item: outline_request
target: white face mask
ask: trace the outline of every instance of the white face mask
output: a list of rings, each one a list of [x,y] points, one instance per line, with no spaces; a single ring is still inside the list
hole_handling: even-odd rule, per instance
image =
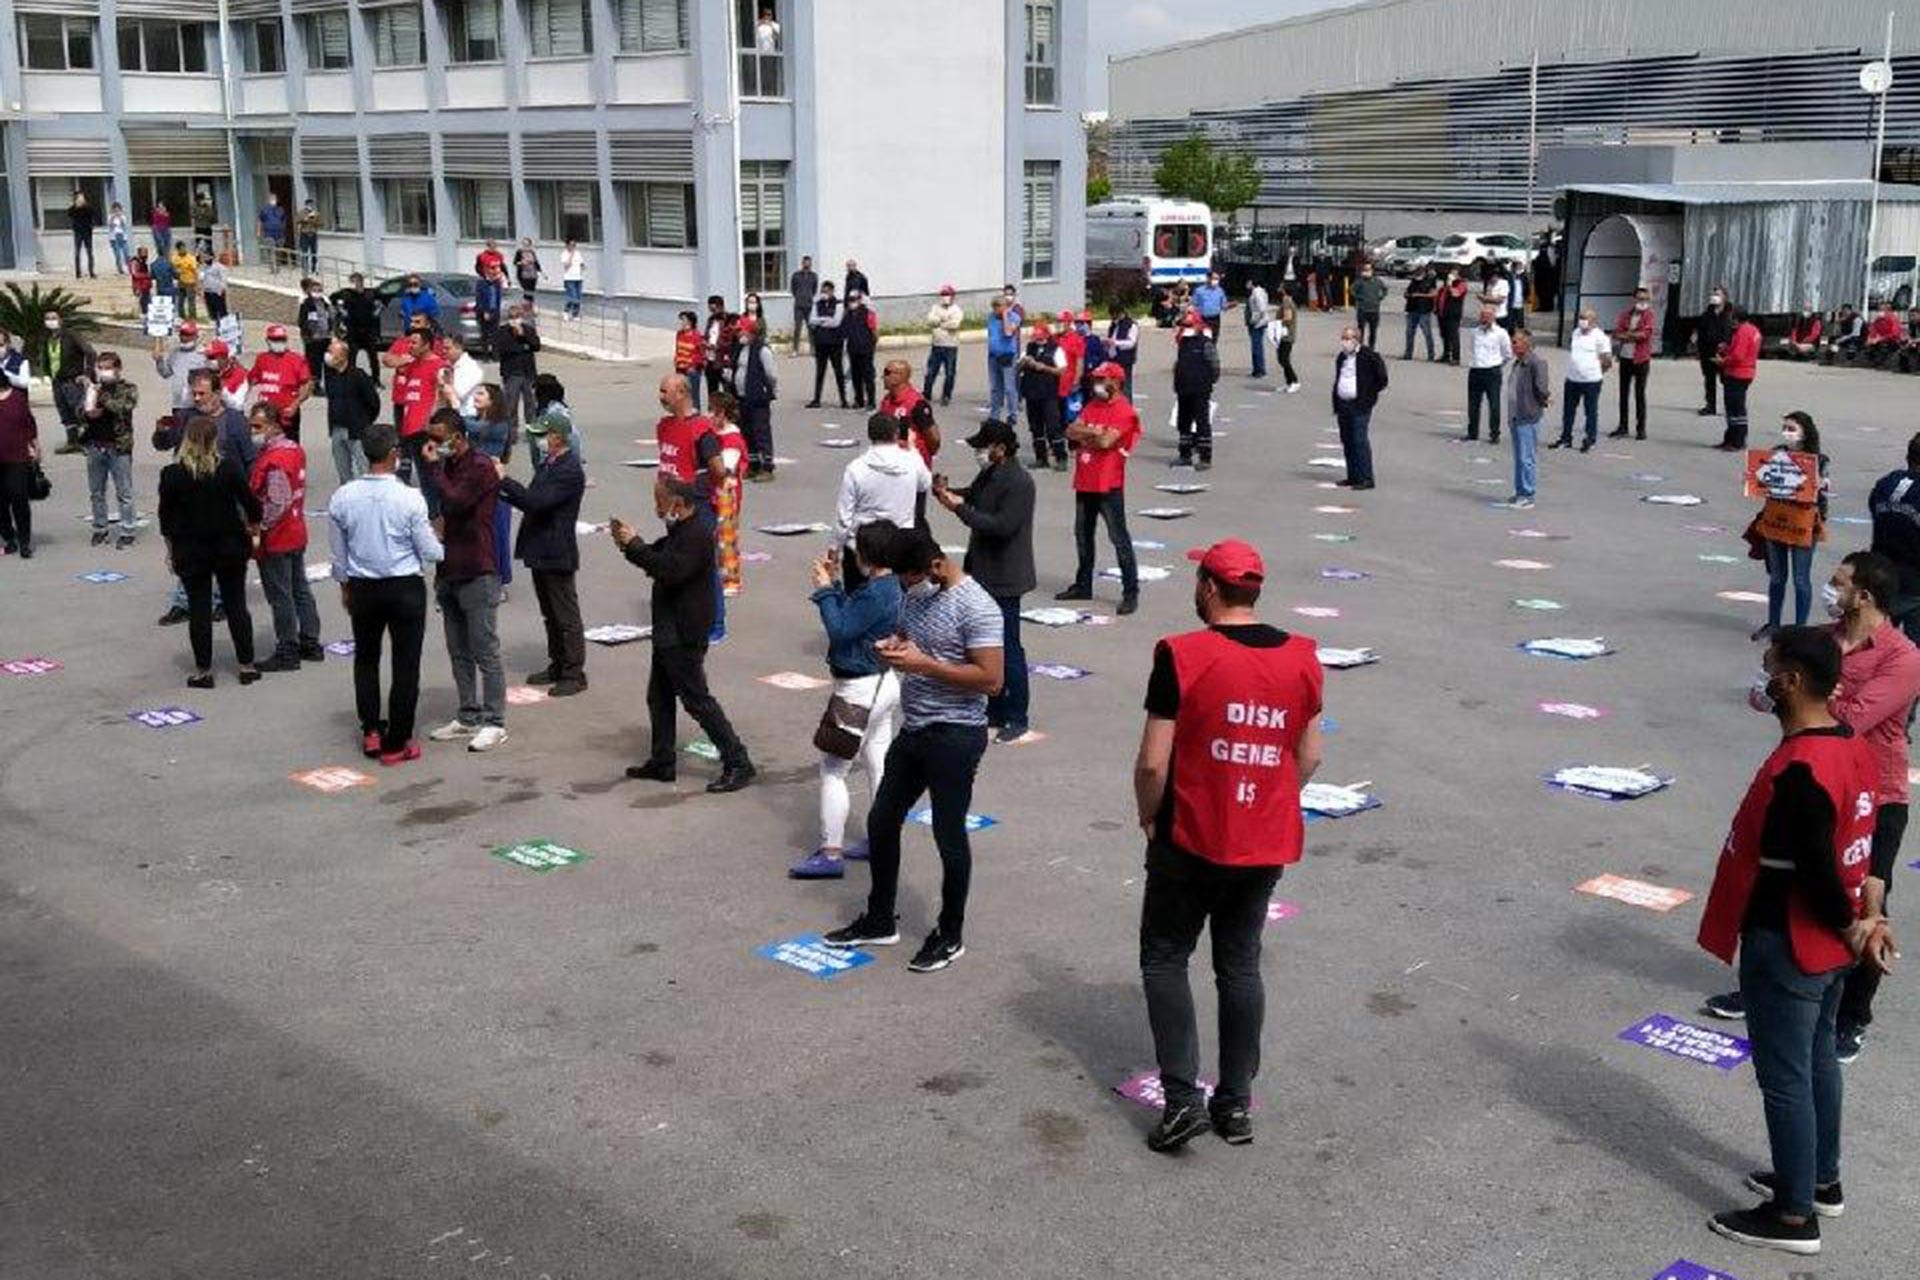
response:
[[[1578,322],[1578,328],[1583,332],[1590,331],[1593,326],[1593,321],[1587,317],[1581,317]]]
[[[1353,339],[1342,339],[1341,346],[1343,351],[1350,354],[1357,352],[1360,345],[1358,341]]]
[[[1112,395],[1112,389],[1104,384],[1096,384],[1092,389],[1093,394],[1097,399],[1104,400],[1110,399]]]
[[[1804,439],[1803,432],[1796,430],[1782,430],[1782,440],[1788,448],[1798,450]]]
[[[938,584],[929,578],[923,580],[912,587],[908,593],[918,600],[927,600],[938,594],[940,588]]]
[[[96,369],[96,380],[101,383],[111,383],[117,380],[119,375],[118,370],[107,368]]]
[[[60,330],[61,326],[61,322],[56,319],[44,321],[44,328],[50,332],[56,332]]]
[[[1634,311],[1643,312],[1649,309],[1650,303],[1646,300],[1636,300],[1634,303]]]
[[[1843,607],[1839,591],[1830,583],[1822,585],[1822,599],[1828,616],[1837,621],[1846,617],[1847,609]]]
[[[286,352],[288,343],[282,341],[275,341],[267,343],[268,350],[277,353]]]
[[[1724,295],[1714,294],[1710,300],[1712,305],[1717,307],[1724,304],[1725,300]]]
[[[985,468],[993,465],[994,461],[990,449],[981,449],[976,451],[976,459],[979,466]]]

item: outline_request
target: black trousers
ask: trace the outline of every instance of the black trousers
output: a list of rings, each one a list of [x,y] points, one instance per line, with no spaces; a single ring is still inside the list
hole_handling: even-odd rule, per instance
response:
[[[1909,806],[1905,804],[1881,804],[1877,811],[1871,849],[1870,874],[1881,879],[1890,894],[1891,880],[1909,817]],[[1836,1022],[1841,1026],[1863,1029],[1873,1022],[1872,1005],[1883,975],[1869,964],[1859,964],[1849,974],[1844,985]]]
[[[419,574],[392,578],[352,579],[349,585],[352,630],[355,644],[354,675],[357,715],[363,733],[380,732],[383,750],[398,751],[413,737],[419,689],[420,662],[427,617],[427,594],[424,580]],[[385,717],[381,715],[380,667],[383,645],[390,634],[393,652],[391,683]]]
[[[1442,313],[1439,318],[1439,328],[1442,346],[1442,360],[1451,364],[1458,365],[1460,361],[1461,346],[1460,341],[1461,315]]]
[[[1289,336],[1276,345],[1276,360],[1288,387],[1300,383],[1291,361],[1295,340],[1290,329]]]
[[[1726,426],[1723,436],[1723,444],[1742,448],[1746,445],[1748,433],[1748,417],[1747,396],[1753,379],[1729,378],[1722,377],[1722,383],[1725,394],[1725,416]]]
[[[1703,405],[1709,414],[1717,412],[1718,400],[1717,392],[1720,384],[1719,366],[1713,361],[1714,353],[1702,350],[1697,357],[1703,380]]]
[[[1211,461],[1212,441],[1210,391],[1176,392],[1176,424],[1178,435],[1178,456],[1183,461],[1191,461],[1197,455],[1200,460]]]
[[[1629,398],[1632,397],[1637,432],[1643,439],[1646,433],[1647,415],[1647,388],[1650,363],[1623,361],[1618,364],[1618,411],[1617,429],[1622,432],[1627,431],[1629,415]]]
[[[577,681],[585,678],[584,664],[585,656],[583,626],[574,573],[537,570],[530,570],[537,602],[545,629],[549,669],[555,680]]]
[[[770,472],[774,470],[774,451],[770,404],[741,402],[741,427],[747,443],[751,470]]]
[[[826,372],[831,367],[840,405],[847,408],[846,381],[843,346],[838,345],[822,345],[817,339],[814,344],[815,380],[812,401],[820,402]]]
[[[874,351],[858,352],[849,350],[848,355],[855,407],[877,408],[876,359]]]
[[[1075,494],[1075,539],[1077,555],[1077,567],[1073,586],[1088,591],[1092,586],[1095,556],[1095,525],[1104,518],[1122,576],[1123,596],[1137,596],[1139,587],[1135,550],[1127,527],[1124,488],[1099,493],[1081,492]]]
[[[747,752],[716,698],[709,691],[704,665],[708,645],[703,644],[654,647],[647,691],[651,738],[651,762],[670,765],[676,761],[676,698],[705,733],[709,741],[718,749],[723,768],[747,763]]]
[[[1169,1107],[1200,1102],[1198,1028],[1187,967],[1203,926],[1211,928],[1213,965],[1218,996],[1220,1069],[1214,1106],[1250,1105],[1252,1081],[1259,1067],[1265,998],[1259,960],[1268,902],[1282,871],[1279,867],[1226,867],[1155,841],[1148,849],[1140,929],[1140,962],[1150,1024],[1166,1102]]]
[[[1039,465],[1046,466],[1051,458],[1064,459],[1067,455],[1061,402],[1057,395],[1049,394],[1025,397],[1029,429],[1031,434],[1035,456]]]
[[[1469,368],[1468,373],[1468,403],[1466,433],[1468,439],[1478,439],[1482,399],[1485,403],[1489,422],[1489,440],[1497,443],[1500,437],[1501,399],[1503,371],[1500,366],[1486,368]]]
[[[929,794],[933,834],[942,864],[942,890],[937,929],[948,941],[962,940],[971,873],[971,854],[966,822],[979,762],[986,748],[987,733],[984,726],[937,723],[901,732],[888,749],[883,776],[867,817],[871,881],[867,910],[868,918],[884,923],[894,920],[899,876],[902,825],[922,794]]]
[[[0,541],[11,547],[32,545],[31,483],[33,466],[31,462],[0,463]]]
[[[379,363],[379,356],[385,351],[377,331],[349,331],[346,336],[349,349],[349,364],[358,358],[361,353],[365,352],[370,375],[378,386],[382,380],[382,369]]]
[[[213,588],[217,580],[237,661],[243,666],[252,664],[255,657],[253,626],[246,602],[247,560],[241,560],[222,565],[199,567],[178,575],[187,595],[189,615],[188,625],[189,639],[196,671],[209,671],[212,665],[212,634]]]
[[[1364,344],[1371,348],[1377,347],[1380,313],[1376,311],[1356,311],[1356,327],[1360,330]]]

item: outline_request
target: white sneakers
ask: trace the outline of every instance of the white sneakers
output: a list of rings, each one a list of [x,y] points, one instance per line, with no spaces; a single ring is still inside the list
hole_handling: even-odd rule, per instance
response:
[[[1298,393],[1301,388],[1301,383],[1295,382],[1286,386],[1284,393],[1290,395]]]
[[[486,752],[508,739],[508,732],[505,727],[489,725],[480,729],[473,737],[468,746],[469,752]]]
[[[448,742],[469,739],[468,750],[475,752],[486,752],[508,739],[508,733],[504,726],[483,726],[466,724],[456,719],[432,731],[428,736],[434,742]]]

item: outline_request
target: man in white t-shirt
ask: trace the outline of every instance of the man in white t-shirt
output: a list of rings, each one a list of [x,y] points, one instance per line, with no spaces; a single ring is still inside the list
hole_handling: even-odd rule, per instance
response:
[[[449,333],[445,338],[448,366],[447,377],[442,387],[443,401],[465,418],[470,419],[476,417],[475,395],[485,380],[485,372],[480,364],[467,349],[464,339],[457,334]]]
[[[1584,438],[1578,450],[1584,454],[1593,448],[1597,438],[1598,410],[1604,374],[1612,365],[1612,342],[1598,324],[1596,311],[1590,306],[1579,311],[1576,330],[1569,341],[1567,375],[1563,385],[1562,428],[1559,438],[1550,445],[1553,450],[1571,446],[1576,407],[1584,405]]]

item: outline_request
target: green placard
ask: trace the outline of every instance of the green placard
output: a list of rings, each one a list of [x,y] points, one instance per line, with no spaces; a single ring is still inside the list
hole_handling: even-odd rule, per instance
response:
[[[502,861],[538,873],[542,873],[588,861],[590,856],[577,850],[546,840],[530,840],[492,850],[489,856]]]
[[[1534,598],[1530,599],[1516,599],[1512,601],[1513,607],[1536,611],[1551,611],[1560,610],[1563,606],[1557,602],[1547,599]]]
[[[691,741],[680,748],[686,754],[711,761],[719,761],[720,755],[718,748],[706,739],[702,738]]]

